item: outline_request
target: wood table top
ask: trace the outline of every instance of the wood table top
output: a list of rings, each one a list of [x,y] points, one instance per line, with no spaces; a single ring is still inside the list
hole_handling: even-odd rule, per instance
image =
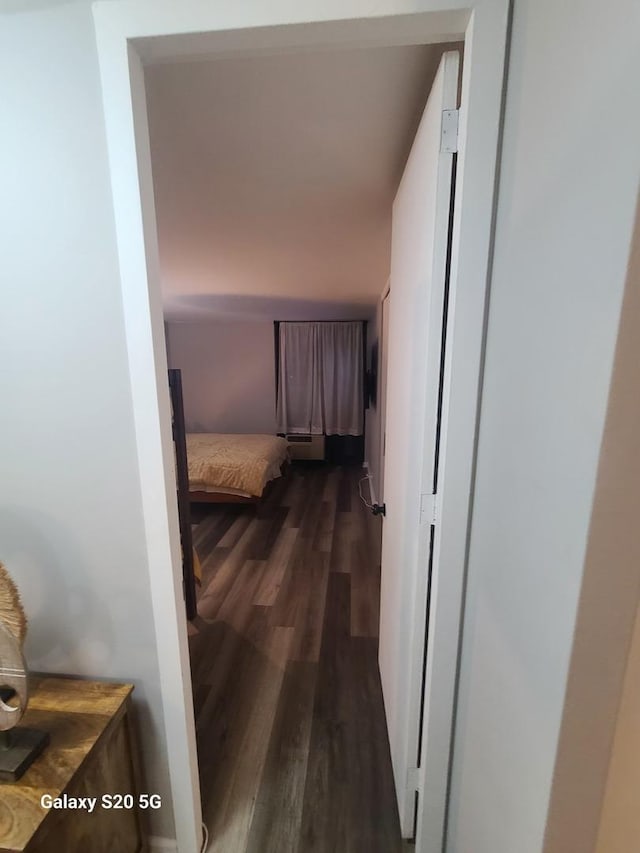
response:
[[[19,726],[41,729],[50,733],[50,744],[17,782],[0,782],[0,851],[23,851],[49,812],[40,803],[43,794],[49,794],[55,798],[65,790],[110,724],[124,714],[133,686],[129,684],[90,681],[58,676],[31,676],[29,706]]]

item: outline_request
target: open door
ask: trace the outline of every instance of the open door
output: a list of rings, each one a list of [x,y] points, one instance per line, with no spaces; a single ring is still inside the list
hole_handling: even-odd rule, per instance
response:
[[[427,637],[430,614],[430,599],[434,546],[438,533],[437,510],[438,462],[447,304],[450,228],[457,133],[458,52],[444,53],[393,205],[389,319],[384,494],[386,513],[383,529],[379,660],[402,833],[405,838],[414,836],[418,797],[423,796],[425,750],[421,741],[422,722],[426,707],[437,714],[433,698],[428,695]]]
[[[380,389],[378,399],[379,410],[381,414],[380,425],[379,448],[377,499],[379,504],[384,504],[384,469],[386,449],[386,418],[387,396],[388,348],[390,292],[388,288],[380,304],[381,318],[381,323],[379,357],[379,379]]]

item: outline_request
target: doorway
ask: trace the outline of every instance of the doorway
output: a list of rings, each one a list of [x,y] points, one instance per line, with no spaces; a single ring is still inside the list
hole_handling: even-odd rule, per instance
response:
[[[388,275],[392,230],[429,233],[436,191],[431,159],[439,146],[442,56],[458,59],[458,44],[299,51],[291,54],[152,64],[144,68],[169,367],[181,373],[195,476],[210,491],[178,495],[194,502],[195,548],[202,569],[198,611],[189,632],[203,815],[215,850],[281,847],[313,849],[309,838],[339,850],[378,827],[367,843],[371,852],[391,850],[400,837],[378,674],[380,519],[369,518],[355,488],[362,470],[350,471],[332,449],[340,441],[351,441],[363,419],[363,362],[367,327],[348,318],[373,311]],[[257,505],[230,504],[241,495],[214,493],[215,485],[228,489],[234,446],[249,448],[259,433],[308,431],[307,408],[298,406],[287,428],[273,421],[278,378],[295,376],[290,393],[313,386],[319,364],[326,372],[314,417],[330,402],[323,461],[306,468],[294,460],[286,477],[275,477]],[[421,298],[397,278],[398,305],[420,324],[426,319],[431,272],[423,263],[419,270]],[[336,803],[314,787],[314,776],[327,761],[344,786]],[[410,360],[424,360],[402,350],[393,383],[425,384]],[[225,444],[224,470],[218,471],[205,449]],[[283,334],[294,359],[287,372],[279,370]],[[410,337],[412,324],[396,325],[390,346]],[[274,781],[293,792],[286,804],[269,793]],[[326,729],[349,733],[341,747],[327,743]],[[402,216],[398,194],[422,199]],[[328,669],[349,672],[350,690],[339,677],[331,687]],[[375,722],[363,749],[364,718]],[[308,360],[308,350],[324,352],[315,368]],[[450,107],[455,108],[457,86],[454,72]],[[323,457],[317,442],[301,446]],[[413,163],[424,160],[430,168],[416,173]],[[335,434],[339,423],[349,429],[346,438]],[[395,500],[390,507],[390,526],[398,514]],[[343,638],[336,657],[335,634]],[[355,304],[366,293],[371,304]],[[378,780],[366,789],[361,779]],[[298,732],[292,746],[292,719]],[[320,820],[332,812],[335,822]]]
[[[174,804],[180,850],[198,849],[198,804],[184,620],[180,615],[177,570],[180,564],[175,509],[166,497],[172,493],[170,444],[166,429],[168,401],[164,358],[159,293],[152,287],[157,275],[157,248],[155,241],[141,61],[152,56],[244,49],[249,45],[270,46],[349,41],[443,41],[443,34],[454,40],[464,36],[469,55],[462,86],[466,111],[461,117],[461,140],[467,146],[459,159],[460,207],[454,220],[452,282],[457,297],[456,322],[450,338],[447,455],[448,488],[443,489],[440,560],[448,566],[440,589],[452,616],[441,621],[444,633],[434,635],[433,654],[451,676],[442,703],[452,706],[467,519],[473,457],[476,406],[483,327],[482,322],[491,227],[492,201],[507,14],[507,2],[479,3],[471,19],[464,7],[442,14],[436,4],[426,3],[418,13],[410,2],[401,10],[389,2],[389,18],[357,19],[357,4],[340,8],[343,20],[312,24],[291,20],[291,13],[278,4],[230,18],[223,12],[189,4],[169,12],[160,25],[151,5],[144,11],[124,3],[114,10],[101,3],[95,9],[120,256],[143,499],[150,562],[156,567],[152,585],[159,655],[162,662],[169,761],[174,781]],[[175,703],[175,683],[182,684],[184,703]],[[473,222],[461,213],[473,209]],[[136,47],[122,50],[134,38]]]

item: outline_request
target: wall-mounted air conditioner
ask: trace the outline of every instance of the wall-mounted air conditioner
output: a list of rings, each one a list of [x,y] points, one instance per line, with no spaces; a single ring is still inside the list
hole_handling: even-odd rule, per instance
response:
[[[286,437],[289,447],[289,455],[292,460],[309,460],[320,461],[325,459],[325,435],[297,434],[287,434]]]

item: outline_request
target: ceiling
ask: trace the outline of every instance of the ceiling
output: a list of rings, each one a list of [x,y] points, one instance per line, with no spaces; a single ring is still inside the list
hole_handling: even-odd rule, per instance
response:
[[[406,46],[281,54],[149,65],[145,70],[164,307],[169,319],[188,319],[222,313],[277,316],[281,319],[306,316],[356,316],[376,301],[385,284],[389,267],[391,204],[444,46]]]

